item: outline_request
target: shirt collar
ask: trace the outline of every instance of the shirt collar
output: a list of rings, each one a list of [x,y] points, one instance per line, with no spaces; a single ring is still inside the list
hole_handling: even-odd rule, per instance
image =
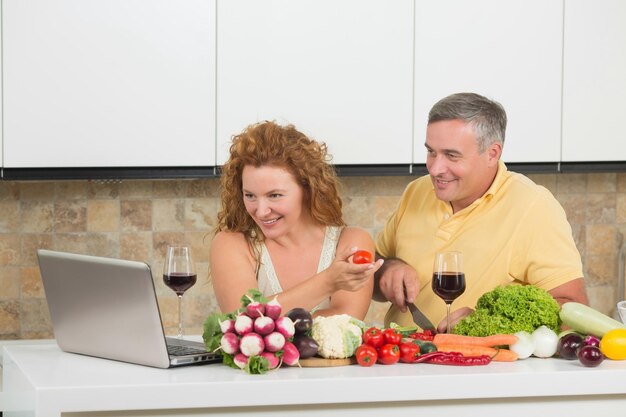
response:
[[[508,177],[508,169],[502,160],[498,160],[498,168],[497,173],[491,185],[484,195],[483,194],[483,198],[488,196],[492,196],[498,192],[498,191],[503,185]]]

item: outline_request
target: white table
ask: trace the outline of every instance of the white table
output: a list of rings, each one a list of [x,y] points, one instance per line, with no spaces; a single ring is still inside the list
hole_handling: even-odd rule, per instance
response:
[[[429,415],[463,417],[551,415],[583,416],[602,415],[603,410],[619,416],[626,412],[626,361],[604,361],[598,368],[585,368],[576,361],[533,358],[513,363],[493,363],[486,366],[466,367],[418,364],[375,365],[371,368],[352,366],[328,368],[282,368],[264,375],[252,375],[217,364],[165,370],[64,353],[54,344],[4,347],[4,416],[28,416],[55,417],[69,413],[80,415],[106,411],[111,415],[171,415],[286,416],[335,415],[341,412],[343,416],[383,415],[404,416]]]

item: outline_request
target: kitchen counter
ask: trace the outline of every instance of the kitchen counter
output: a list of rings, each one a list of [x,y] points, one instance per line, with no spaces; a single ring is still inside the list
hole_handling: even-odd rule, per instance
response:
[[[62,352],[55,344],[4,346],[4,388],[0,402],[5,416],[30,416],[55,417],[72,413],[83,416],[105,411],[107,416],[187,415],[270,416],[304,416],[341,413],[350,416],[376,415],[415,416],[417,412],[440,416],[503,416],[554,415],[581,416],[626,409],[626,361],[605,361],[597,368],[585,368],[576,361],[532,358],[511,363],[492,363],[486,366],[467,367],[419,364],[376,365],[368,369],[357,365],[328,368],[309,368],[285,367],[264,375],[252,375],[217,364],[163,370]]]

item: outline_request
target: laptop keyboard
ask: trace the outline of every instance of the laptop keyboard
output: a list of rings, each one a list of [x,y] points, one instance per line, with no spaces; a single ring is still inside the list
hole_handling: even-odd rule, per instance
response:
[[[168,344],[167,348],[170,355],[177,356],[182,356],[198,354],[207,353],[206,349],[196,348],[191,346],[171,345]]]

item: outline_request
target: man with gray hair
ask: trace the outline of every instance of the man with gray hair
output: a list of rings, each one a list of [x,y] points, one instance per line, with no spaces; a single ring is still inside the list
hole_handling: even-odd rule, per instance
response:
[[[388,220],[377,240],[377,256],[386,260],[376,275],[375,301],[390,301],[392,305],[385,319],[385,324],[413,325],[411,317],[407,312],[406,302],[415,302],[436,324],[439,332],[446,332],[445,305],[431,290],[434,257],[436,252],[459,251],[463,253],[466,290],[454,303],[455,310],[451,314],[451,323],[455,324],[470,313],[481,295],[499,286],[513,283],[534,285],[547,291],[561,304],[568,301],[587,302],[581,259],[572,236],[572,232],[564,211],[552,194],[523,175],[509,171],[500,159],[504,142],[507,119],[504,108],[498,103],[475,93],[457,93],[444,98],[435,104],[430,111],[426,133],[427,167],[429,175],[416,179],[408,185],[396,210]]]

